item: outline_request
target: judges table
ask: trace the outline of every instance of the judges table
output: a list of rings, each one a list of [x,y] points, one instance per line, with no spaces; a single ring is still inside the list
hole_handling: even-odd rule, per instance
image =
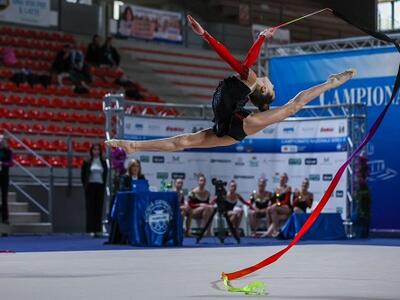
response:
[[[182,220],[177,193],[173,192],[119,192],[116,197],[111,215],[115,222],[119,225],[119,229],[122,236],[127,239],[130,244],[137,246],[181,246],[183,239]]]
[[[342,219],[341,214],[337,213],[322,213],[317,219],[313,225],[307,233],[303,236],[302,240],[330,240],[345,239],[346,237]],[[289,218],[282,228],[281,232],[278,238],[285,239],[292,239],[301,228],[306,221],[310,214],[299,214],[293,213]]]

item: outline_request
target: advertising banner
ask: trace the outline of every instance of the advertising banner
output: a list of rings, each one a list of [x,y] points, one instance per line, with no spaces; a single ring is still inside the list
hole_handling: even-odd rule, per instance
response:
[[[18,23],[23,24],[39,26],[51,26],[50,1],[48,0],[0,0],[0,20],[6,22]]]
[[[126,4],[120,7],[120,18],[118,22],[117,36],[124,37],[130,37],[149,40],[164,41],[181,43],[183,41],[182,28],[182,13],[154,9],[133,5]]]
[[[197,185],[197,177],[201,172],[208,179],[207,188],[214,194],[214,188],[211,183],[211,178],[217,178],[228,182],[233,179],[238,183],[238,191],[245,199],[249,199],[250,193],[257,188],[257,180],[261,177],[268,178],[267,189],[271,191],[278,185],[280,173],[286,172],[289,177],[289,184],[293,190],[300,187],[304,178],[310,179],[310,191],[314,192],[315,206],[327,187],[335,172],[347,157],[346,143],[347,131],[347,119],[328,119],[310,121],[287,121],[273,125],[235,145],[224,147],[201,149],[192,149],[187,151],[168,153],[146,152],[135,154],[131,157],[140,159],[144,174],[154,188],[159,188],[162,180],[170,181],[179,178],[184,179],[185,188],[190,190]],[[129,139],[142,140],[169,137],[184,133],[197,131],[211,126],[210,121],[139,117],[135,116],[125,116],[125,138]],[[339,212],[345,217],[346,176],[343,177],[325,210],[327,212]]]
[[[394,47],[383,47],[376,49],[371,49],[344,51],[329,53],[271,58],[269,67],[271,79],[275,87],[277,97],[276,104],[280,105],[287,102],[299,92],[326,80],[330,74],[341,72],[349,68],[355,68],[358,72],[356,77],[343,85],[322,95],[310,104],[319,105],[350,103],[365,103],[368,108],[368,125],[371,125],[388,101],[390,97],[399,61],[399,57]],[[370,172],[369,180],[372,193],[372,229],[400,229],[400,202],[393,197],[400,182],[400,157],[393,152],[400,147],[400,133],[398,129],[398,106],[400,99],[399,93],[385,119],[384,123],[368,146],[368,152]]]

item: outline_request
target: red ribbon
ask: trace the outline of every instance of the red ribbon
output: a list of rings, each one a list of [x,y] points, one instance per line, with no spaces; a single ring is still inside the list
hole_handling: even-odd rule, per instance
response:
[[[311,227],[320,214],[322,210],[325,206],[346,169],[352,160],[371,139],[375,134],[392,102],[400,86],[400,64],[399,67],[396,79],[390,100],[386,105],[383,111],[382,111],[361,143],[351,154],[342,166],[338,170],[319,203],[300,230],[289,244],[283,249],[260,262],[250,267],[231,273],[222,273],[222,277],[231,280],[240,278],[254,272],[275,262],[276,261],[293,247],[304,235]],[[358,26],[348,20],[334,11],[334,14],[338,17],[357,27],[375,37],[393,43],[399,52],[400,54],[400,47],[398,43],[382,33],[374,32]]]

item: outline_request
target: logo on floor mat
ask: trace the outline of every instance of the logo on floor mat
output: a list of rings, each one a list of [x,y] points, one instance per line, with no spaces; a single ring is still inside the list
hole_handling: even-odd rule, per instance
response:
[[[163,234],[167,231],[169,223],[173,218],[172,210],[170,206],[166,201],[162,200],[156,200],[147,207],[145,213],[146,223],[148,223],[152,231],[157,234]]]

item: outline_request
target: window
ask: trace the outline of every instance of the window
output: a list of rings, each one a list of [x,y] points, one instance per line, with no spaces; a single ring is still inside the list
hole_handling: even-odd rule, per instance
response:
[[[400,1],[395,1],[394,4],[394,29],[400,29]]]
[[[119,20],[120,16],[120,7],[124,5],[124,2],[120,1],[114,1],[113,6],[113,19],[115,20]]]
[[[80,4],[88,5],[92,5],[92,0],[64,0],[69,3]]]
[[[378,30],[385,31],[400,29],[400,0],[378,0]]]

